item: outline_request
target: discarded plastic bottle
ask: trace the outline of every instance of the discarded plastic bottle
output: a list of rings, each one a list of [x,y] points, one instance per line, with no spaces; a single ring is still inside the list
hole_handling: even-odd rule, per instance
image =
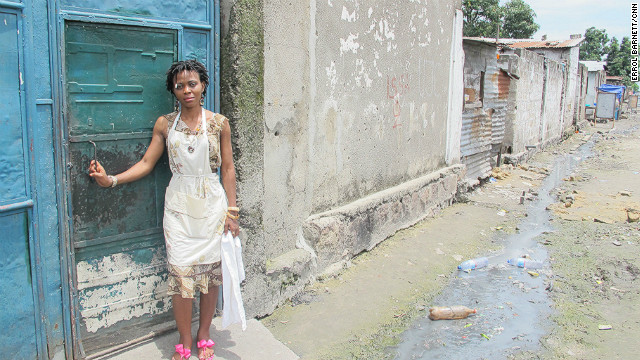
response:
[[[475,309],[471,309],[465,306],[457,305],[456,306],[444,307],[433,307],[429,309],[429,318],[432,320],[445,320],[462,319],[468,317],[470,314],[474,314],[478,311]]]
[[[542,262],[526,258],[512,258],[514,259],[509,259],[507,262],[511,265],[523,268],[535,269],[540,268],[543,266]]]
[[[478,258],[465,261],[458,265],[458,269],[461,270],[465,271],[472,270],[480,268],[485,267],[488,265],[488,258],[486,257],[480,257],[482,258]]]

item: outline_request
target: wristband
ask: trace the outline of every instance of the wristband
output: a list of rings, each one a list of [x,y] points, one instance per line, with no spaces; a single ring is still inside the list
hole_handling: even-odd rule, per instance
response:
[[[112,180],[112,184],[109,186],[112,188],[116,187],[116,186],[118,182],[118,178],[116,176],[108,175],[108,178]]]

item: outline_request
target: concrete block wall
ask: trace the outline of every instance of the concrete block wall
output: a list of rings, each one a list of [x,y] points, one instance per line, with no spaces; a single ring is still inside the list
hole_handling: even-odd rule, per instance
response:
[[[565,114],[563,110],[565,106],[564,90],[565,84],[565,68],[563,64],[549,59],[545,59],[545,87],[543,96],[543,100],[541,140],[543,147],[548,144],[560,140],[563,133],[564,125],[564,116]]]
[[[576,113],[580,112],[579,105],[579,93],[581,88],[580,79],[578,75],[579,61],[579,47],[572,47],[568,52],[568,60],[567,67],[565,70],[567,74],[567,84],[565,88],[565,107],[563,133],[572,132],[577,124],[577,120]]]
[[[588,71],[586,65],[579,64],[576,77],[577,77],[576,98],[576,110],[574,114],[574,122],[579,128],[586,120],[586,106],[587,87]]]
[[[563,133],[572,129],[574,124],[574,116],[577,107],[576,98],[576,94],[578,86],[577,74],[579,63],[579,46],[568,48],[547,48],[533,49],[532,51],[544,56],[548,59],[563,65],[563,73],[564,81],[562,105],[563,118],[562,129]]]
[[[519,58],[519,79],[511,82],[509,108],[507,115],[504,144],[506,149],[510,150],[510,154],[517,154],[525,152],[528,146],[537,146],[541,141],[540,131],[541,127],[544,86],[544,57],[533,52],[523,49],[518,49],[514,52]]]
[[[578,104],[584,101],[583,96],[578,94],[578,90],[567,91],[567,87],[573,87],[567,72],[569,67],[565,61],[559,62],[550,58],[562,59],[557,53],[550,53],[548,57],[526,49],[517,49],[511,52],[518,56],[519,79],[511,81],[503,147],[509,154],[507,158],[517,159],[508,161],[518,161],[527,155],[529,150],[543,147],[550,143],[559,141],[567,131],[572,131],[574,123],[574,114],[577,106],[573,105],[573,112],[564,111],[569,107],[568,103]],[[575,86],[577,90],[579,85],[576,75]],[[571,118],[566,117],[571,113]]]

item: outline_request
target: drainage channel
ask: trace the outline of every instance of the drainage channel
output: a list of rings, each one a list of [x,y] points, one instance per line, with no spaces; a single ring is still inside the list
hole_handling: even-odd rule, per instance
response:
[[[434,301],[433,305],[464,305],[477,310],[477,314],[461,320],[443,321],[433,321],[425,317],[421,319],[402,334],[400,344],[388,350],[388,355],[396,359],[502,359],[513,353],[521,351],[536,351],[540,345],[540,340],[550,329],[551,301],[547,293],[549,269],[546,249],[536,239],[546,232],[554,231],[546,207],[554,201],[551,193],[576,167],[582,160],[593,155],[592,148],[598,133],[573,153],[556,156],[550,173],[541,184],[538,198],[531,203],[527,210],[527,216],[518,226],[519,232],[503,239],[504,250],[499,254],[489,256],[489,266],[466,273],[461,271],[454,276],[449,284]],[[533,270],[518,268],[507,264],[508,259],[519,257],[526,253],[533,259],[544,262],[542,268]]]

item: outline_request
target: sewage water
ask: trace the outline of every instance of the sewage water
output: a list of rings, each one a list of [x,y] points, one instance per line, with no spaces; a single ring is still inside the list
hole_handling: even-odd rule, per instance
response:
[[[390,357],[401,360],[412,359],[504,359],[514,352],[525,351],[536,351],[539,347],[541,337],[547,333],[550,327],[551,302],[546,289],[550,272],[546,249],[537,240],[543,233],[554,231],[546,207],[554,201],[551,193],[575,168],[582,160],[593,155],[592,147],[599,134],[595,135],[573,153],[556,156],[551,173],[544,179],[538,192],[539,196],[528,206],[527,216],[518,226],[519,232],[503,239],[503,252],[489,256],[489,266],[466,273],[458,271],[444,290],[433,301],[433,306],[464,305],[477,310],[477,314],[461,320],[447,320],[433,321],[425,317],[416,322],[413,326],[402,334],[400,345],[388,349]],[[542,269],[522,269],[507,264],[507,259],[519,257],[527,253],[532,259],[544,262]],[[532,270],[540,276],[532,275],[527,272]]]

